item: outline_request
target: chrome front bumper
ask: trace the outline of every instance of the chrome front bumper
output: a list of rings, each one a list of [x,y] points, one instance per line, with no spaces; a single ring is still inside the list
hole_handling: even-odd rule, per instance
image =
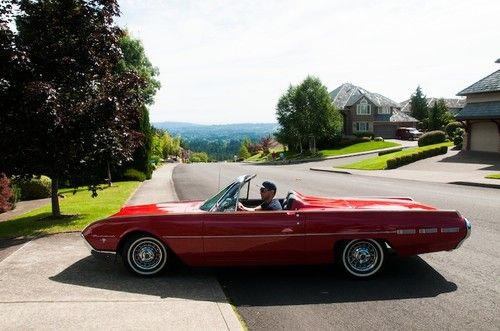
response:
[[[101,251],[94,249],[86,239],[83,234],[81,232],[81,236],[84,242],[91,252],[92,255],[96,258],[102,260],[106,260],[115,259],[116,257],[116,252],[112,251]]]
[[[459,243],[456,247],[455,249],[459,248],[464,242],[466,239],[470,237],[471,233],[471,225],[470,221],[469,221],[465,218],[464,218],[466,226],[466,231],[467,231],[465,236]]]

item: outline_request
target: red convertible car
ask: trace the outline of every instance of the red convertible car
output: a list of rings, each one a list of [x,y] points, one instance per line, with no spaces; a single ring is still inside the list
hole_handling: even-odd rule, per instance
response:
[[[328,198],[304,195],[291,190],[284,199],[280,199],[284,210],[246,212],[237,210],[238,200],[247,206],[258,206],[262,200],[249,199],[250,182],[256,175],[245,175],[237,178],[234,182],[206,201],[191,201],[151,204],[124,207],[118,213],[90,225],[81,233],[94,255],[121,254],[124,264],[137,275],[148,276],[157,274],[167,267],[173,254],[190,266],[224,266],[310,264],[323,264],[338,261],[349,274],[360,278],[374,275],[381,269],[388,248],[400,255],[413,255],[430,252],[447,251],[458,248],[471,232],[471,223],[456,211],[440,210],[404,197],[386,197]]]

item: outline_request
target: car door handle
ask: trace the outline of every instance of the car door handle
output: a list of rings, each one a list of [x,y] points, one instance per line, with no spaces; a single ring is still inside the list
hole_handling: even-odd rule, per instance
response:
[[[286,228],[282,230],[281,233],[292,233],[294,232],[293,229],[289,228]]]

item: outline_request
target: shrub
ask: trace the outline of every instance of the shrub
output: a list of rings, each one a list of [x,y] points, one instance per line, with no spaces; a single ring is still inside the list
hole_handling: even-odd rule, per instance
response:
[[[447,124],[445,128],[445,131],[448,137],[451,138],[455,136],[455,131],[460,128],[461,129],[463,129],[463,124],[459,122],[451,122]]]
[[[0,213],[2,213],[8,211],[12,209],[12,205],[11,201],[13,197],[13,193],[10,185],[11,185],[9,178],[2,173],[0,173]]]
[[[21,190],[19,186],[13,183],[11,187],[13,195],[11,201],[12,209],[15,209],[16,206],[19,200],[20,202],[21,198]]]
[[[354,132],[354,136],[358,137],[359,138],[367,138],[374,139],[375,135],[373,132],[356,132],[355,134]]]
[[[394,169],[398,167],[398,165],[396,159],[388,159],[387,162],[387,169]]]
[[[463,142],[463,136],[465,132],[463,128],[456,128],[454,132],[453,133],[452,139],[455,146],[457,146],[461,147]]]
[[[446,138],[445,132],[438,130],[434,131],[427,132],[418,139],[418,145],[419,147],[436,144],[440,143],[445,142]]]
[[[21,192],[21,200],[30,200],[47,198],[51,196],[51,179],[46,176],[40,176],[40,178],[34,178],[28,181],[24,180],[20,180],[15,183],[19,188]]]
[[[138,170],[132,168],[128,168],[124,173],[123,176],[124,179],[134,181],[138,181],[142,182],[146,180],[146,175],[142,172]]]
[[[196,153],[192,153],[190,157],[190,162],[208,162],[208,154],[204,152],[194,152]]]
[[[376,137],[372,140],[377,141],[384,141],[384,138],[380,137]]]
[[[440,149],[440,154],[446,154],[448,150],[448,147],[446,146],[441,146]]]

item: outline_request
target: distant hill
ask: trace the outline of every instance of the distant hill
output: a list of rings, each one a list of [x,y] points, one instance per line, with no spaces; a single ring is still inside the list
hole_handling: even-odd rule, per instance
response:
[[[180,135],[189,148],[194,151],[204,151],[208,153],[211,158],[218,160],[232,159],[233,155],[237,154],[242,140],[247,138],[255,142],[268,135],[272,136],[278,128],[278,123],[251,123],[229,124],[206,125],[180,122],[161,122],[152,124],[155,128],[167,130],[172,136]]]
[[[186,140],[206,138],[211,139],[241,139],[248,138],[253,140],[258,139],[264,136],[271,135],[278,129],[278,123],[251,123],[229,124],[206,125],[180,122],[161,122],[159,123],[153,123],[154,127],[167,130],[170,133],[174,135],[180,134]]]

